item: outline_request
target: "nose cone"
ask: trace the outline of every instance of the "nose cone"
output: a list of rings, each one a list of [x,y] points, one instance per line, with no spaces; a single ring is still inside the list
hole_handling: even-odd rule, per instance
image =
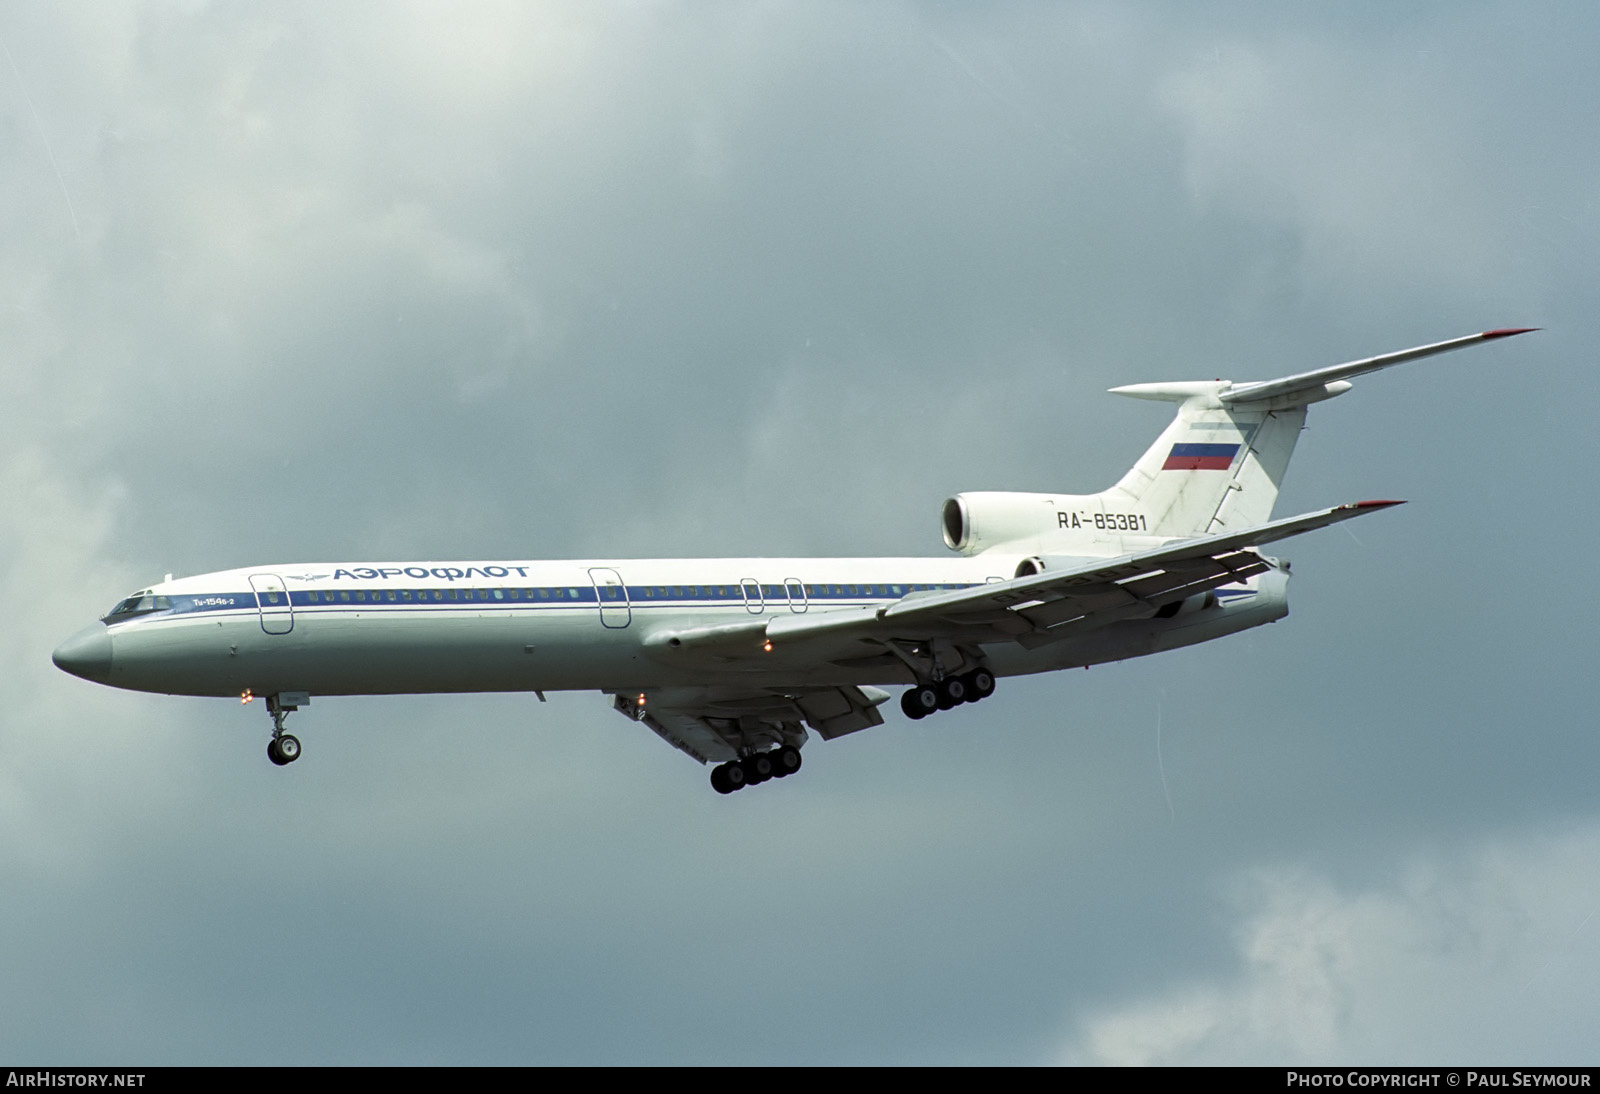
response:
[[[107,683],[111,674],[112,644],[110,634],[104,624],[96,623],[79,632],[64,642],[54,651],[52,659],[56,666],[66,672],[97,683]]]

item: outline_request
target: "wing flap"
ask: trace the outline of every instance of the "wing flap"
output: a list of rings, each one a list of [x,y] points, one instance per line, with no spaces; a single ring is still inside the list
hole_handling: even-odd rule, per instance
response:
[[[1084,629],[1151,614],[1148,610],[1174,604],[1268,570],[1269,566],[1258,557],[1258,564],[1244,572],[1232,571],[1209,575],[1185,581],[1174,581],[1163,584],[1159,592],[1154,592],[1137,604],[1064,618],[1016,637],[1016,641],[1025,648],[1033,649],[1072,637]]]
[[[890,698],[889,693],[873,687],[842,687],[802,693],[795,701],[811,727],[827,741],[843,735],[882,724],[884,719],[877,707]]]
[[[613,708],[633,721],[643,723],[665,741],[704,764],[737,758],[745,752],[779,744],[803,745],[809,727],[828,740],[884,723],[879,707],[891,697],[879,688],[844,686],[783,690],[724,687],[674,688],[613,696]]]

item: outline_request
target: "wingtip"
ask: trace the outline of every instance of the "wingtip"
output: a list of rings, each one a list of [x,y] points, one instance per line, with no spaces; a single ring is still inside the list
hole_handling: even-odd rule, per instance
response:
[[[1540,330],[1543,328],[1506,328],[1482,332],[1480,337],[1486,340],[1507,337]]]
[[[1386,508],[1407,503],[1403,500],[1364,500],[1352,504],[1349,508],[1364,509]]]

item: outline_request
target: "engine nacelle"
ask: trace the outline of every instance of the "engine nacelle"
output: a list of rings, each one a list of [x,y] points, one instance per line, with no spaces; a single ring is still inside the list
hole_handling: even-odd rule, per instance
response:
[[[1087,560],[1081,556],[1067,556],[1033,555],[1022,559],[1016,567],[1012,576],[1018,578],[1031,576],[1051,571],[1079,568],[1083,566]]]
[[[1000,545],[1018,545],[1021,550],[1038,549],[1031,546],[1038,538],[1054,532],[1059,525],[1061,495],[1012,492],[973,492],[959,494],[945,501],[942,510],[943,539],[951,549],[970,556]]]

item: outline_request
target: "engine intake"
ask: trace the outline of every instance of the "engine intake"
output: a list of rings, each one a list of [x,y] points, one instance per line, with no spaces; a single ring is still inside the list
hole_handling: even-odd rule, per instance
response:
[[[1011,492],[975,492],[959,494],[946,500],[941,512],[944,541],[951,549],[970,556],[1003,544],[1010,544],[1026,550],[1028,546],[1018,541],[1033,541],[1054,531],[1058,526],[1058,495]]]

